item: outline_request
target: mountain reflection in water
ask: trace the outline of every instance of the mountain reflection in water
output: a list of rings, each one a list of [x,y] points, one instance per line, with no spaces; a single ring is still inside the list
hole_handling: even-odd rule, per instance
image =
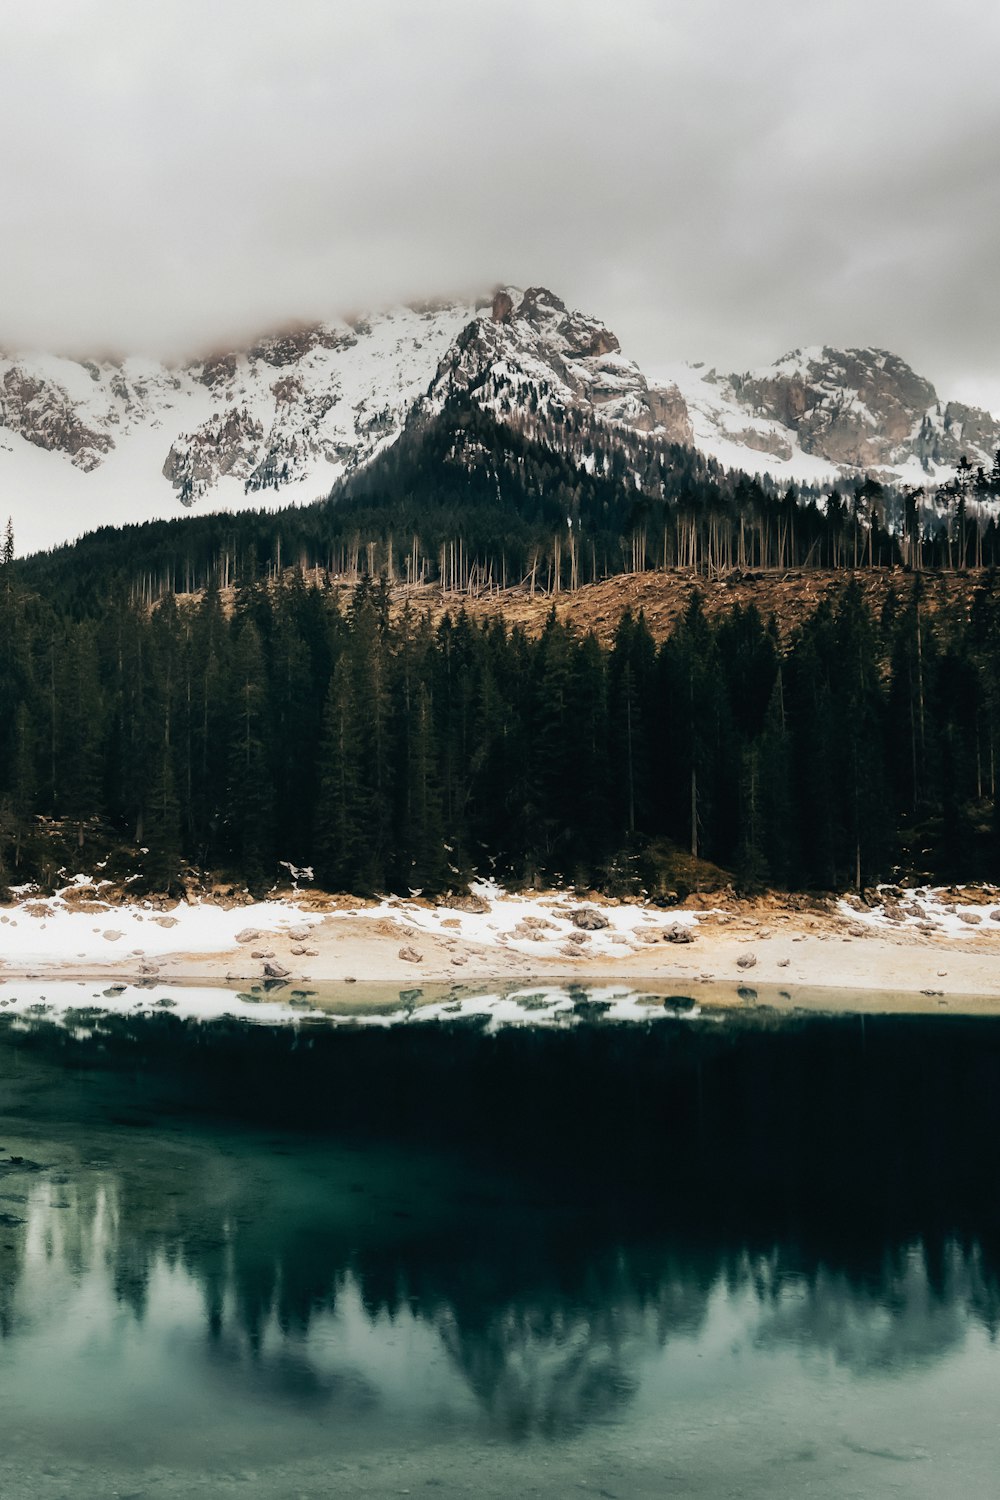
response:
[[[0,1401],[26,1456],[35,1444],[80,1456],[154,1405],[158,1417],[141,1450],[159,1459],[240,1430],[252,1450],[283,1412],[299,1456],[370,1443],[413,1444],[418,1436],[576,1439],[638,1423],[651,1404],[681,1409],[710,1368],[720,1396],[758,1380],[800,1380],[901,1381],[963,1356],[990,1357],[1000,1319],[997,1186],[1000,1182],[1000,1037],[991,1022],[956,1018],[729,1019],[723,1024],[584,1026],[564,1034],[523,1029],[486,1036],[467,1027],[305,1031],[180,1020],[168,1015],[103,1017],[85,1037],[43,1018],[0,1024]],[[42,1412],[63,1411],[54,1431]]]

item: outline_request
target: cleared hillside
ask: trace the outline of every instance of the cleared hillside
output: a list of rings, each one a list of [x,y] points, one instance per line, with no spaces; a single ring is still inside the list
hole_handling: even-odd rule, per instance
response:
[[[736,604],[745,609],[752,604],[766,623],[773,616],[783,639],[813,613],[822,600],[836,601],[854,580],[873,614],[879,616],[893,597],[900,606],[909,602],[919,579],[925,609],[931,614],[966,619],[978,591],[992,599],[1000,594],[1000,574],[993,569],[913,574],[902,569],[794,570],[734,574],[712,579],[688,569],[620,575],[556,594],[522,587],[486,592],[447,591],[436,584],[393,586],[390,591],[394,619],[408,609],[437,623],[447,613],[454,615],[463,610],[475,620],[501,618],[532,636],[540,634],[553,609],[558,619],[582,633],[593,632],[603,644],[609,644],[625,611],[642,612],[655,640],[667,639],[697,593],[706,616],[713,620],[730,612]],[[357,583],[353,578],[310,573],[305,581],[327,584],[346,608]],[[235,594],[229,589],[223,598],[229,607]]]

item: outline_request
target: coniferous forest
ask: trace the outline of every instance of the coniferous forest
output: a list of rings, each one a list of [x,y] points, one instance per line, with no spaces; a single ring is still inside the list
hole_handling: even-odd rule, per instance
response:
[[[177,890],[188,869],[213,872],[262,892],[282,876],[281,862],[313,868],[318,885],[359,893],[460,888],[477,873],[518,883],[557,879],[670,899],[703,880],[732,878],[740,888],[857,888],[905,872],[941,880],[1000,877],[995,809],[1000,711],[1000,601],[988,577],[953,613],[929,608],[920,581],[873,617],[853,581],[785,638],[750,606],[709,621],[696,598],[670,637],[657,644],[641,616],[623,615],[608,646],[550,619],[532,638],[498,619],[477,623],[459,610],[434,623],[420,613],[391,613],[388,583],[362,577],[345,605],[332,590],[295,572],[182,601],[167,593],[155,606],[119,594],[90,609],[36,588],[9,555],[0,570],[0,883],[57,882],[58,863],[42,833],[55,831],[84,869],[116,840],[140,847],[140,889]]]
[[[45,594],[58,593],[64,607],[95,609],[110,591],[152,604],[165,595],[228,587],[243,579],[276,577],[290,567],[319,574],[414,584],[431,581],[476,597],[521,585],[551,593],[622,574],[677,567],[710,577],[747,569],[962,569],[1000,566],[1000,453],[990,472],[962,464],[953,482],[931,490],[887,488],[869,477],[832,492],[777,486],[769,479],[726,470],[694,450],[557,409],[496,417],[464,396],[455,396],[432,422],[409,429],[369,464],[343,478],[325,503],[226,514],[200,513],[128,526],[100,528],[75,544],[24,560],[23,578]]]

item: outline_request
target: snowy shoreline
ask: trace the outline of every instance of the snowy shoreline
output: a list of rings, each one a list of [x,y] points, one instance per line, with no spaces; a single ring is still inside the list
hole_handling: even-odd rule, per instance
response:
[[[13,981],[116,982],[130,987],[227,986],[235,993],[256,985],[283,992],[272,1001],[286,1008],[297,988],[327,994],[347,985],[361,1007],[369,988],[436,989],[605,981],[673,987],[714,1003],[771,988],[779,1004],[814,991],[867,991],[903,997],[924,1010],[963,997],[981,1008],[1000,1003],[1000,893],[991,889],[886,891],[875,907],[851,897],[826,902],[770,897],[755,902],[720,896],[717,903],[664,909],[643,903],[609,901],[564,890],[518,895],[482,881],[467,896],[440,905],[414,897],[366,903],[297,890],[267,901],[211,900],[175,904],[102,898],[102,886],[78,875],[52,897],[22,888],[14,903],[0,908],[0,994]]]

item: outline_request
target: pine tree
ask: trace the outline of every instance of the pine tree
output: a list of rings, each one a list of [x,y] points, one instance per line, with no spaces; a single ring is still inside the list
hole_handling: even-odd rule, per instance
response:
[[[147,806],[146,836],[149,850],[143,861],[147,882],[155,890],[171,893],[178,889],[182,856],[180,805],[176,793],[172,749],[165,730],[164,739],[152,761]]]
[[[695,593],[683,619],[660,652],[658,668],[662,756],[658,782],[662,790],[664,828],[694,856],[716,857],[735,835],[737,821],[735,800],[739,787],[738,761],[731,763],[731,740],[722,667],[713,631],[704,615],[699,596]]]
[[[230,852],[250,889],[264,890],[276,872],[273,817],[274,791],[269,751],[269,717],[263,656],[259,632],[249,612],[235,628],[231,666],[225,822]]]
[[[842,597],[835,620],[835,648],[831,663],[831,681],[839,729],[838,736],[847,791],[843,822],[846,847],[840,856],[851,884],[857,889],[873,878],[885,862],[889,840],[885,778],[884,707],[872,623],[858,585],[853,581]]]
[[[426,682],[417,682],[408,713],[407,747],[402,785],[402,812],[398,827],[398,846],[405,868],[400,870],[400,881],[409,888],[437,891],[447,884],[447,863],[437,771],[436,750],[431,697]]]
[[[632,838],[648,819],[652,775],[650,709],[656,657],[655,647],[643,614],[635,618],[627,609],[616,629],[608,664],[608,705],[610,750],[617,793],[613,812],[618,827],[627,838]]]
[[[762,875],[769,883],[786,888],[795,882],[795,835],[792,768],[792,740],[786,711],[784,675],[780,666],[776,673],[761,733],[755,744],[758,780],[754,822],[744,837],[754,860],[760,859],[763,867]]]
[[[359,726],[350,660],[345,650],[334,666],[325,706],[319,754],[319,781],[315,823],[314,866],[318,880],[330,889],[369,893],[370,883],[366,855],[367,803],[363,766],[364,748]]]
[[[230,633],[216,589],[208,590],[192,619],[184,660],[183,717],[183,759],[185,792],[181,799],[186,841],[191,857],[200,864],[216,861],[224,852],[223,819],[227,798],[228,774],[227,746],[230,734]]]
[[[299,602],[297,597],[299,585],[277,589],[271,601],[272,615],[268,653],[268,693],[275,782],[275,819],[284,856],[297,863],[306,863],[311,839],[311,808],[315,805],[317,781],[316,752],[321,731],[323,698],[314,688],[311,653],[298,625]]]
[[[102,814],[103,721],[101,688],[94,627],[85,621],[70,631],[56,666],[54,714],[55,778],[53,787],[56,811],[75,823],[78,848],[84,847],[86,824]]]
[[[572,782],[568,774],[573,742],[572,707],[574,683],[574,640],[571,632],[558,621],[553,607],[540,638],[533,648],[535,701],[531,714],[531,754],[536,798],[540,814],[536,825],[538,858],[544,867],[566,873],[570,857],[577,810],[574,800]]]
[[[590,632],[578,646],[574,657],[570,724],[567,746],[566,780],[573,814],[573,853],[577,868],[573,875],[577,883],[593,882],[596,871],[606,860],[611,844],[609,796],[610,786],[608,687],[605,656],[595,635]]]

